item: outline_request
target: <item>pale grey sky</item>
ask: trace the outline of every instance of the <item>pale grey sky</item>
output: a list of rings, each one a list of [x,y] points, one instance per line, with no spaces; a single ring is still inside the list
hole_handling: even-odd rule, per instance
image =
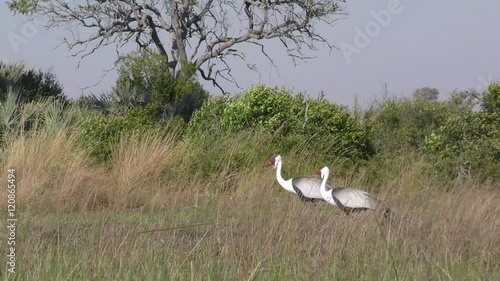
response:
[[[409,95],[416,88],[427,86],[438,88],[443,96],[454,89],[476,88],[490,80],[500,81],[500,16],[500,0],[461,1],[455,0],[389,0],[361,1],[347,0],[348,17],[338,22],[334,29],[321,27],[322,33],[338,47],[350,45],[358,50],[347,59],[342,51],[334,51],[330,56],[328,50],[320,46],[320,51],[313,53],[317,58],[295,67],[287,57],[283,49],[273,42],[268,45],[268,52],[275,56],[280,76],[256,50],[259,57],[246,54],[260,65],[261,77],[244,69],[235,69],[237,77],[244,88],[260,82],[272,86],[283,86],[298,91],[305,91],[315,97],[322,89],[329,100],[350,106],[356,93],[363,104],[380,95],[382,83],[388,83],[392,94],[400,96]],[[0,5],[0,16],[2,27],[0,34],[0,58],[12,61],[24,61],[28,66],[46,69],[52,67],[59,80],[63,83],[66,94],[72,97],[91,92],[98,93],[109,89],[116,78],[115,73],[108,74],[99,85],[86,90],[81,90],[98,82],[104,70],[112,66],[117,56],[113,48],[102,50],[84,60],[77,70],[78,59],[71,57],[65,45],[55,49],[65,34],[65,29],[55,29],[48,31],[41,29],[29,29],[21,15],[13,16],[4,3]],[[378,23],[374,15],[382,10],[392,13],[389,21]],[[10,43],[9,34],[18,35],[25,39],[17,47]],[[367,30],[368,41],[359,40],[359,30]],[[226,85],[231,92],[240,92],[235,86]],[[211,92],[218,93],[216,89],[205,83]]]

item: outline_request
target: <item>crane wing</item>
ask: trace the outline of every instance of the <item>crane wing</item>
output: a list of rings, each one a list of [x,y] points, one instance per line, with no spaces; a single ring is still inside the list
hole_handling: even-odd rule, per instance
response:
[[[350,208],[358,208],[377,209],[380,204],[380,202],[372,197],[371,195],[364,191],[358,189],[345,187],[347,188],[334,188],[332,191],[332,195],[336,197],[345,207]]]
[[[294,189],[299,196],[302,200],[307,199],[317,199],[324,200],[321,194],[320,189],[321,184],[322,180],[318,178],[312,177],[298,177],[292,179],[292,185]],[[332,186],[326,185],[327,189],[332,189]]]

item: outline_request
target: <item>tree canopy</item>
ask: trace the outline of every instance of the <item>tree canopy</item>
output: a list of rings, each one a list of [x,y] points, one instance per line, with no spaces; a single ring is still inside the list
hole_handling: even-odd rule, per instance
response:
[[[317,24],[322,23],[332,26],[342,13],[341,1],[321,0],[200,0],[167,0],[163,1],[153,0],[91,0],[77,1],[55,0],[8,0],[9,8],[15,13],[21,13],[35,17],[39,16],[47,19],[46,26],[50,28],[63,27],[71,31],[62,41],[73,51],[73,55],[83,58],[93,53],[101,47],[113,45],[118,49],[129,43],[135,43],[141,48],[155,47],[165,57],[170,73],[176,77],[180,75],[190,76],[198,72],[203,79],[210,81],[222,91],[221,79],[229,81],[237,84],[237,79],[232,75],[233,59],[239,59],[250,69],[256,71],[256,66],[247,57],[240,47],[246,43],[254,46],[276,67],[272,58],[266,51],[263,41],[271,39],[279,40],[294,63],[298,60],[311,58],[303,50],[315,50],[318,44],[323,44],[333,50],[334,46],[316,30]]]
[[[413,94],[414,97],[419,98],[420,98],[432,101],[436,101],[438,98],[439,94],[439,90],[435,88],[425,87],[417,89],[416,89]]]
[[[28,102],[40,100],[48,98],[54,98],[63,101],[67,100],[62,86],[51,69],[44,71],[40,69],[29,69],[22,63],[8,63],[0,60],[0,101],[5,101],[9,92],[15,93],[19,102]]]

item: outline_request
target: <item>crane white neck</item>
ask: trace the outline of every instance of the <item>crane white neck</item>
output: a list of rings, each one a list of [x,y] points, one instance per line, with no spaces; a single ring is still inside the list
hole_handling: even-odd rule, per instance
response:
[[[327,190],[326,187],[326,183],[328,179],[329,175],[329,171],[325,171],[323,177],[320,187],[320,192],[325,201],[326,201],[331,204],[338,207],[334,200],[333,199],[333,190]]]
[[[276,177],[278,182],[283,188],[289,192],[296,193],[294,189],[293,190],[292,179],[286,180],[283,179],[281,173],[282,165],[282,161],[280,160],[278,160],[276,164]]]

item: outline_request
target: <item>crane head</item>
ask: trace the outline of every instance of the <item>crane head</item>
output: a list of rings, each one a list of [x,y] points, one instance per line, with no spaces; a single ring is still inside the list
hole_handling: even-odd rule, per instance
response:
[[[272,164],[275,169],[278,161],[279,162],[281,160],[281,156],[277,154],[273,155],[268,161],[268,162],[271,166]]]
[[[321,176],[322,177],[327,173],[329,173],[329,168],[326,166],[324,166],[320,168],[314,173]]]

